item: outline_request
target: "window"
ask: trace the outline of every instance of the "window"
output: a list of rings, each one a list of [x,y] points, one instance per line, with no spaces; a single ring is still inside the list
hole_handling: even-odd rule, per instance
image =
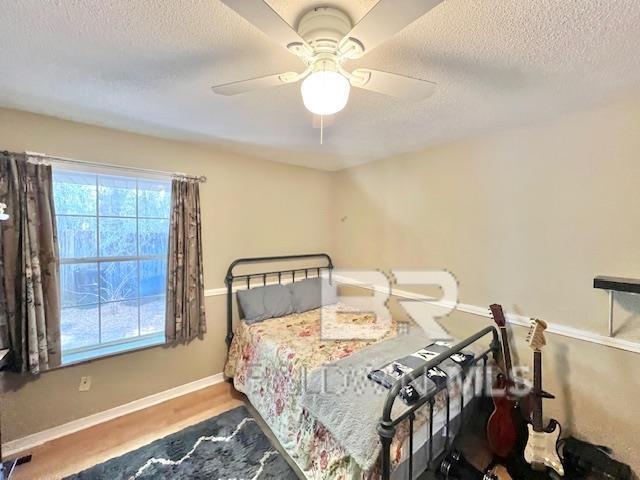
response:
[[[70,363],[164,342],[166,273],[168,242],[170,202],[170,182],[63,169],[55,167],[53,176],[54,198],[60,255],[62,363]]]

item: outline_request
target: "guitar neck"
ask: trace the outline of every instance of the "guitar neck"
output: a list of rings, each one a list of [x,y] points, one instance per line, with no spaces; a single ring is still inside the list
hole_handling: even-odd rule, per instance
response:
[[[543,420],[542,397],[541,395],[542,391],[542,360],[541,351],[535,349],[534,354],[534,406],[532,414],[532,424],[535,431],[539,432],[543,432]]]
[[[503,349],[503,357],[505,369],[505,375],[507,380],[511,381],[512,371],[512,363],[510,350],[509,343],[508,334],[506,326],[500,327]]]

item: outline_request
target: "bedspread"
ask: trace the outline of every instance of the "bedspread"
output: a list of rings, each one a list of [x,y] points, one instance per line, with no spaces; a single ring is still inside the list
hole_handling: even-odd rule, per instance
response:
[[[236,330],[225,368],[225,375],[233,378],[235,388],[244,393],[272,430],[282,445],[308,478],[321,480],[328,479],[344,480],[378,478],[378,466],[366,472],[345,451],[320,422],[302,408],[301,401],[308,372],[320,366],[346,357],[373,344],[397,335],[398,325],[394,323],[387,335],[377,340],[323,341],[320,337],[320,321],[321,309],[267,320],[250,326],[241,321]],[[397,465],[407,453],[408,424],[400,424],[392,445],[392,462]],[[338,312],[338,320],[346,322],[375,322],[368,314]],[[423,408],[417,411],[415,429],[423,429],[428,420],[428,408]],[[446,403],[445,391],[436,396],[434,414],[443,409]],[[323,309],[337,308],[334,304]],[[456,392],[449,391],[452,399]]]

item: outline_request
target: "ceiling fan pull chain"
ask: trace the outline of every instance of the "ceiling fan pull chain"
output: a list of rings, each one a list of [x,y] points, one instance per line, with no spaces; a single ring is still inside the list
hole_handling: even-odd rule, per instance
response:
[[[320,117],[320,143],[322,146],[323,142],[323,120],[324,116],[322,114]]]

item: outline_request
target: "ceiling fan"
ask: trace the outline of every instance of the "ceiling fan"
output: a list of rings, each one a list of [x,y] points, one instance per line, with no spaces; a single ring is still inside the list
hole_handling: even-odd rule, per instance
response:
[[[398,74],[365,68],[349,71],[344,68],[345,61],[359,58],[440,4],[444,0],[380,0],[355,26],[345,13],[334,7],[316,7],[303,14],[295,31],[263,0],[220,0],[226,5],[303,61],[306,67],[302,72],[287,72],[217,85],[212,87],[215,93],[223,95],[234,95],[254,90],[302,81],[301,92],[304,105],[311,112],[320,116],[331,115],[340,111],[347,105],[351,86],[413,101],[421,100],[431,95],[435,89],[435,83]]]

